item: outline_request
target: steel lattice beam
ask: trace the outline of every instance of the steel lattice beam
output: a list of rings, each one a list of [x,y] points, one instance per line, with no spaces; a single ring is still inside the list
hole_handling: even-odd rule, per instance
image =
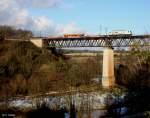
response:
[[[60,48],[65,47],[128,47],[133,46],[139,44],[137,45],[144,46],[150,46],[150,37],[149,35],[133,36],[109,36],[105,35],[105,36],[94,37],[86,36],[78,38],[63,38],[65,37],[47,38],[43,39],[43,45],[46,47],[56,47]]]

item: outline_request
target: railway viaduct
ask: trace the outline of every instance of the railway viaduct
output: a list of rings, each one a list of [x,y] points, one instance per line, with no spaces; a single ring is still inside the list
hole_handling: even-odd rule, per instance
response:
[[[110,35],[100,35],[96,36],[78,36],[66,37],[62,36],[50,37],[40,38],[42,37],[32,38],[29,40],[37,46],[38,47],[53,48],[60,48],[79,47],[102,47],[104,48],[103,55],[103,63],[102,82],[102,86],[106,88],[107,88],[111,87],[115,85],[114,66],[114,53],[113,48],[116,47],[127,47],[136,46],[137,44],[142,47],[144,46],[148,46],[150,49],[150,35],[128,35],[114,35],[116,36]]]

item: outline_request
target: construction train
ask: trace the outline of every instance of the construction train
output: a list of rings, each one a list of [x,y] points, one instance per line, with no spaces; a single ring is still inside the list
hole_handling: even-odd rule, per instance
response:
[[[114,30],[112,31],[107,34],[108,36],[131,36],[132,35],[132,31],[128,31],[128,30]],[[85,34],[65,34],[63,35],[64,38],[80,38],[85,36],[88,36],[88,35],[85,35]],[[103,36],[103,35],[95,35],[95,36]],[[89,36],[90,36],[90,35]]]
[[[76,38],[89,37],[97,37],[110,36],[110,37],[113,36],[132,36],[132,31],[124,30],[114,30],[108,33],[106,34],[108,35],[85,35],[84,33],[78,34],[65,34],[62,36],[49,36],[49,38]]]

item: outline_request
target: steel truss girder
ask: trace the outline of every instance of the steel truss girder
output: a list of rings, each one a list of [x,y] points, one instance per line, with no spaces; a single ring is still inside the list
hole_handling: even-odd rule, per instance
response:
[[[49,47],[56,47],[60,48],[67,47],[129,47],[139,44],[137,45],[144,46],[150,46],[150,39],[144,38],[108,38],[110,37],[106,38],[92,39],[88,38],[90,39],[83,38],[83,39],[78,38],[64,39],[43,39],[43,42],[44,46]]]

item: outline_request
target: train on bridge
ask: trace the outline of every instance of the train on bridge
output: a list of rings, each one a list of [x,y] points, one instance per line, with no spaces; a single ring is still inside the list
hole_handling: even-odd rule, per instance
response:
[[[109,36],[132,36],[132,31],[126,30],[114,30],[110,32],[107,34]],[[91,35],[85,35],[84,33],[82,34],[65,34],[64,33],[63,38],[78,38],[87,37],[91,37]],[[94,37],[98,36],[96,37],[104,36],[106,35],[104,35],[93,35]]]
[[[84,34],[64,34],[63,37],[66,38],[77,38],[84,37],[86,35]]]
[[[132,31],[126,30],[114,30],[108,33],[109,36],[121,36],[119,35],[124,36],[132,36]]]

